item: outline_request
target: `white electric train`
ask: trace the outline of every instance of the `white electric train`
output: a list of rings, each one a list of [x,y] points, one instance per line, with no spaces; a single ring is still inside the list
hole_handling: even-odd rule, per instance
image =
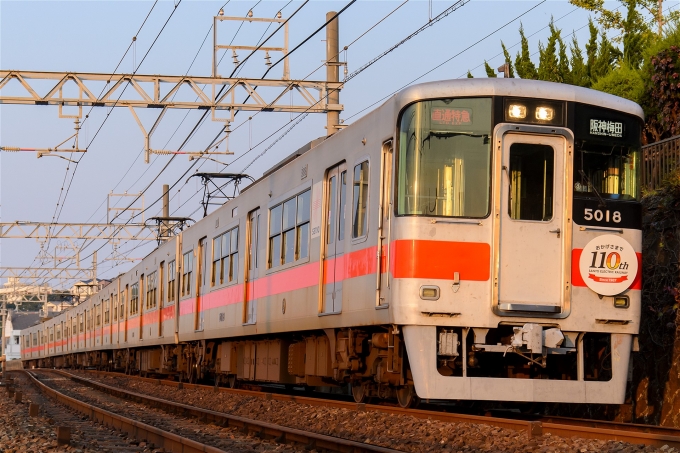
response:
[[[358,121],[331,136],[314,140],[270,169],[235,198],[165,243],[86,302],[22,332],[22,357],[26,367],[88,367],[195,381],[205,379],[232,386],[253,381],[315,387],[344,386],[361,402],[367,397],[396,398],[403,407],[416,399],[591,403],[623,403],[634,337],[638,332],[641,307],[641,265],[640,144],[643,113],[639,105],[618,97],[570,85],[515,79],[468,79],[426,83],[407,88]]]

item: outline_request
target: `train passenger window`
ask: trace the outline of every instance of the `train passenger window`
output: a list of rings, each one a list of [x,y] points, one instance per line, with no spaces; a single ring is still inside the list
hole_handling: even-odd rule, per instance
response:
[[[309,227],[311,209],[310,198],[310,189],[270,209],[269,242],[269,249],[268,268],[274,268],[284,264],[292,263],[300,259],[307,258],[309,254]]]
[[[186,296],[191,294],[191,279],[193,271],[193,251],[189,251],[183,255],[182,280],[181,296]]]
[[[553,205],[554,151],[552,146],[535,144],[515,143],[510,146],[510,166],[509,203],[508,210],[510,218],[517,220],[550,221],[553,216]]]
[[[406,108],[401,117],[399,138],[397,215],[411,215],[482,218],[488,216],[490,204],[491,148],[489,137],[492,131],[491,98],[466,98],[462,99],[442,99],[415,103]]]
[[[156,308],[157,304],[157,272],[155,271],[147,275],[146,280],[146,309],[151,309]]]
[[[367,161],[358,164],[354,167],[353,192],[353,219],[352,238],[357,238],[367,235],[367,215],[368,201],[369,165]]]
[[[238,226],[213,239],[213,259],[211,277],[211,286],[218,284],[222,284],[226,282],[232,282],[236,280],[238,275]]]
[[[139,283],[134,283],[130,288],[130,315],[138,314],[139,309]]]

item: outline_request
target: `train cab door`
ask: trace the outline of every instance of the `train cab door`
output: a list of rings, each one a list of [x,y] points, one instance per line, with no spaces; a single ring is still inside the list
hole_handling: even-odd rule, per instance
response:
[[[345,220],[347,192],[347,174],[346,167],[344,163],[328,170],[326,178],[326,187],[325,210],[326,214],[325,237],[324,268],[324,295],[323,314],[341,313],[342,309],[342,284],[344,268],[343,262],[345,230],[346,224]]]
[[[244,267],[244,286],[245,290],[244,299],[243,324],[256,324],[257,303],[256,296],[256,280],[258,276],[259,262],[258,254],[260,214],[259,208],[248,213],[246,237],[247,244],[246,247],[247,252],[245,255],[247,261]]]
[[[543,316],[563,316],[568,313],[569,306],[571,231],[569,219],[571,210],[569,187],[571,187],[571,172],[568,164],[571,160],[571,143],[565,136],[526,135],[507,133],[502,137],[500,148],[500,167],[497,171],[500,204],[496,204],[496,211],[500,219],[497,231],[496,248],[499,252],[496,278],[498,282],[497,310],[506,315],[524,315],[532,313]]]
[[[390,286],[389,273],[391,212],[393,208],[391,199],[392,169],[392,140],[383,143],[381,161],[380,192],[378,216],[378,247],[377,252],[376,307],[382,308],[389,306],[389,296]]]

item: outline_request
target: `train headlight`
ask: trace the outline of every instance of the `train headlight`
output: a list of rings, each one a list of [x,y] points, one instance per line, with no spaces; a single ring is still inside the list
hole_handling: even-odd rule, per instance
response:
[[[628,308],[629,306],[629,298],[626,296],[615,296],[614,299],[614,306],[617,308]]]
[[[438,300],[440,296],[440,287],[433,285],[429,285],[425,286],[420,286],[420,295],[421,299],[426,300]]]
[[[509,118],[516,119],[522,119],[526,118],[527,109],[526,106],[519,104],[510,104],[508,108],[508,114]]]
[[[542,106],[538,106],[535,111],[536,120],[541,121],[552,121],[554,117],[555,112],[553,108],[549,107]]]

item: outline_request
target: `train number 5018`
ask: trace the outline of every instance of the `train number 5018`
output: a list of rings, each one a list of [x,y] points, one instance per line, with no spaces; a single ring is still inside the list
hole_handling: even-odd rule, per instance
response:
[[[615,211],[612,213],[608,210],[603,211],[598,209],[594,210],[591,208],[585,208],[584,211],[584,219],[588,221],[592,220],[599,221],[604,221],[608,222],[612,221],[616,223],[620,223],[622,219],[621,218],[621,214],[619,211]]]

